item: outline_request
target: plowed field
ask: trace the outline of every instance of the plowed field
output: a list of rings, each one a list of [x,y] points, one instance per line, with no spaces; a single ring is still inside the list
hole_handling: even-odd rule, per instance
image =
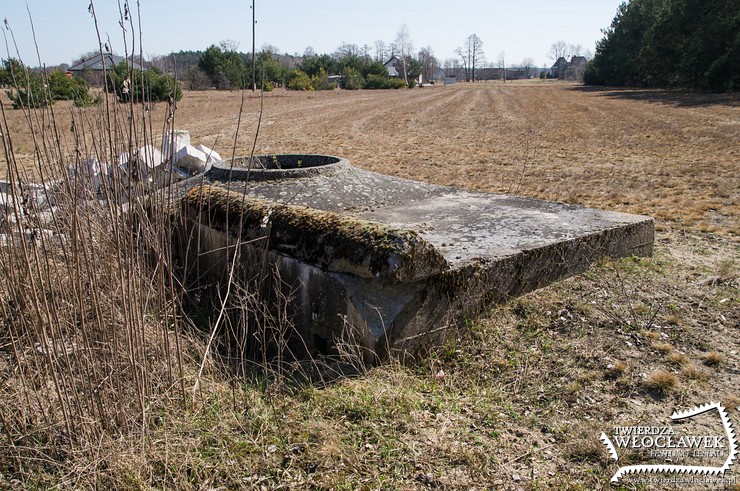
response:
[[[535,81],[452,86],[396,91],[358,91],[290,92],[278,89],[263,98],[246,93],[235,152],[239,156],[251,152],[262,101],[264,108],[256,146],[256,153],[329,153],[347,158],[356,166],[398,176],[477,190],[506,192],[652,215],[664,226],[740,234],[740,163],[740,98],[732,95],[700,95],[660,91],[591,89],[573,85]],[[175,113],[176,127],[189,130],[193,141],[214,148],[224,156],[232,154],[242,96],[239,92],[186,92]],[[24,125],[22,112],[9,110],[8,119],[20,129],[14,139],[18,157],[32,167],[32,140]],[[55,112],[62,138],[69,140],[69,107],[57,102]],[[153,128],[161,128],[166,107],[162,104],[153,106]],[[88,121],[101,118],[99,107],[82,110]]]

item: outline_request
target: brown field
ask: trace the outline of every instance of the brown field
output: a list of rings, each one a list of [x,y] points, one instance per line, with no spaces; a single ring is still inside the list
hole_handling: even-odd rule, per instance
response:
[[[654,216],[659,226],[740,235],[740,98],[733,95],[703,95],[637,90],[606,90],[539,82],[468,85],[401,91],[335,91],[298,93],[279,90],[266,94],[256,153],[311,153],[330,154],[348,158],[355,166],[402,177],[477,190],[512,193]],[[193,141],[215,148],[224,157],[232,153],[241,97],[240,92],[187,92],[176,110],[176,127],[190,130]],[[260,98],[247,93],[235,152],[237,156],[250,153],[258,120]],[[17,156],[32,164],[31,138],[16,135]],[[54,107],[63,134],[69,127],[69,109],[60,102]],[[154,128],[161,127],[163,104],[154,108]],[[10,111],[11,124],[22,117],[19,111]],[[85,109],[86,117],[97,117],[99,109]]]
[[[735,95],[713,95],[641,90],[590,89],[575,85],[534,81],[386,91],[293,93],[277,90],[263,96],[246,93],[238,136],[234,145],[242,93],[188,92],[177,106],[176,126],[190,131],[193,142],[213,147],[224,156],[250,154],[262,102],[264,106],[255,153],[321,153],[346,157],[357,167],[403,177],[482,191],[506,192],[654,216],[658,230],[654,257],[604,261],[583,274],[532,293],[464,322],[466,329],[414,367],[386,366],[321,386],[301,386],[277,394],[246,384],[235,387],[216,376],[202,381],[202,396],[194,407],[158,415],[143,450],[137,438],[101,439],[99,462],[72,461],[46,476],[24,476],[26,487],[86,487],[85,483],[128,489],[450,489],[613,489],[608,482],[618,466],[609,459],[597,436],[617,426],[667,426],[671,412],[718,400],[727,407],[736,428],[740,423],[740,281],[738,277],[740,242],[740,98]],[[6,111],[17,157],[34,173],[32,141],[19,111]],[[71,110],[62,103],[55,105],[57,127],[68,136]],[[691,431],[717,433],[716,422],[701,420]],[[163,104],[152,108],[154,127],[162,127]],[[90,122],[99,117],[99,108],[80,112]],[[740,466],[736,463],[725,476],[738,479]],[[619,489],[658,489],[642,484]],[[0,489],[5,467],[0,458]]]

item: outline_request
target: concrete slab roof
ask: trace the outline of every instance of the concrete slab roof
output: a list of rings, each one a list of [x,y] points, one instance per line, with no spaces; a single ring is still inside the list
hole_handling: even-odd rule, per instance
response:
[[[341,160],[340,166],[304,177],[246,181],[228,181],[228,187],[233,191],[269,201],[334,212],[415,232],[441,253],[453,268],[478,260],[492,260],[557,243],[634,225],[642,225],[652,231],[653,220],[648,217],[594,209],[575,205],[500,194],[472,192],[384,175],[356,168]],[[653,237],[651,233],[626,247],[635,249],[635,254],[652,246]]]

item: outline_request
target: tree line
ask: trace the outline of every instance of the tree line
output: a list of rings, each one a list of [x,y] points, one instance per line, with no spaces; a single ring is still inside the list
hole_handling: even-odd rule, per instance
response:
[[[275,47],[266,44],[254,58],[254,68],[251,53],[238,52],[238,43],[228,40],[210,46],[203,51],[182,51],[154,59],[153,63],[167,71],[180,71],[179,77],[188,89],[199,90],[211,88],[227,90],[251,87],[253,82],[256,88],[269,91],[277,87],[284,87],[290,90],[321,90],[339,87],[346,89],[380,89],[413,87],[417,78],[439,67],[429,47],[423,49],[417,54],[413,52],[413,46],[407,28],[403,25],[394,43],[375,42],[375,50],[366,45],[361,48],[353,44],[343,44],[332,54],[317,54],[309,46],[302,56],[280,55]],[[383,62],[386,57],[396,57],[399,77],[391,77]],[[257,80],[251,80],[253,73]]]
[[[220,90],[231,90],[252,87],[252,73],[256,74],[255,84],[258,89],[270,91],[277,87],[284,87],[289,90],[320,90],[331,89],[339,86],[346,89],[377,88],[397,88],[400,84],[391,80],[383,63],[372,59],[369,55],[361,54],[354,49],[339,50],[331,55],[308,52],[302,57],[279,55],[273,46],[265,46],[255,57],[255,71],[252,70],[251,54],[238,52],[232,42],[224,41],[216,45],[212,45],[202,52],[183,52],[175,53],[154,61],[171,69],[178,67],[186,69],[182,78],[186,87],[193,90],[202,90],[212,88]],[[330,75],[340,75],[336,79]]]
[[[583,80],[586,84],[681,88],[721,91],[737,90],[740,86],[740,5],[737,0],[632,0],[621,5],[609,28],[603,30],[604,36],[597,44],[595,57],[586,67]]]
[[[16,88],[8,93],[15,106],[40,106],[59,100],[70,99],[80,106],[102,101],[100,95],[91,95],[89,86],[102,84],[121,101],[152,101],[181,100],[183,87],[192,90],[234,90],[252,87],[269,92],[278,86],[291,90],[324,90],[338,87],[350,90],[414,88],[420,78],[427,82],[439,78],[442,65],[429,45],[416,51],[407,26],[402,24],[393,42],[376,41],[373,47],[367,45],[343,44],[332,54],[318,54],[309,46],[302,56],[282,54],[274,46],[266,45],[255,55],[238,51],[238,41],[226,40],[200,51],[181,51],[154,57],[148,62],[142,62],[146,71],[133,70],[127,61],[107,70],[105,81],[96,72],[70,77],[65,64],[47,71],[25,67],[15,60],[5,61],[5,67],[0,69],[0,84]],[[477,34],[470,34],[455,52],[456,57],[445,60],[444,71],[451,76],[474,82],[492,75],[486,60],[482,40]],[[505,53],[501,51],[496,66],[504,77],[510,68],[517,69],[527,77],[534,76],[534,58],[525,58],[521,64],[506,68]],[[82,55],[75,63],[101,55],[99,50]],[[583,48],[559,42],[574,54]],[[391,59],[396,73],[392,76],[386,64]],[[485,77],[478,74],[488,68]],[[12,73],[17,74],[10,84]]]

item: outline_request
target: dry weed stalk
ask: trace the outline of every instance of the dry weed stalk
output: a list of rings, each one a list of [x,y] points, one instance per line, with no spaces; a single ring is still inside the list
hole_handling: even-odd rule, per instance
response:
[[[12,135],[18,130],[9,124],[5,106],[1,107],[2,154],[11,203],[5,208],[3,242],[0,247],[0,375],[4,389],[0,405],[2,427],[7,443],[0,451],[0,459],[16,459],[19,474],[41,455],[49,466],[62,466],[67,454],[92,456],[103,441],[120,437],[135,436],[145,443],[151,413],[176,401],[184,402],[187,365],[185,344],[189,342],[180,308],[182,293],[178,269],[172,256],[171,237],[171,195],[167,189],[156,189],[112,164],[110,175],[92,169],[91,160],[116,163],[118,155],[154,142],[151,116],[138,104],[119,104],[104,85],[104,102],[100,108],[72,108],[72,128],[59,128],[52,104],[40,108],[22,107],[29,130],[33,133],[39,183],[33,183],[16,158]],[[14,74],[17,89],[27,85],[27,74]],[[94,18],[94,4],[89,7]]]

